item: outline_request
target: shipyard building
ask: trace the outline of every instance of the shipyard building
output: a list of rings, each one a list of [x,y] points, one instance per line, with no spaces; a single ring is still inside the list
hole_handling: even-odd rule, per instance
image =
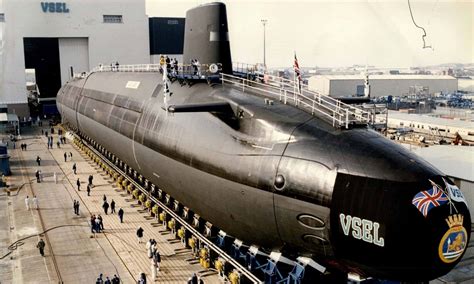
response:
[[[371,97],[391,96],[396,97],[404,96],[423,90],[429,94],[444,93],[452,93],[457,91],[458,86],[457,79],[451,76],[444,75],[440,76],[436,75],[370,75],[369,79],[371,87]],[[308,81],[308,89],[333,97],[364,96],[364,83],[365,77],[362,73],[361,75],[318,75],[310,77]]]
[[[145,7],[145,0],[135,0],[132,8],[128,0],[112,0],[94,1],[70,0],[58,2],[29,0],[0,0],[0,107],[10,113],[16,114],[21,118],[45,114],[56,110],[55,98],[59,88],[69,80],[72,74],[86,72],[99,65],[122,64],[147,64],[155,61],[159,54],[181,54],[183,49],[184,29],[184,18],[147,18]],[[32,98],[32,92],[39,95]],[[33,76],[30,70],[34,70]],[[36,106],[35,110],[32,103]]]

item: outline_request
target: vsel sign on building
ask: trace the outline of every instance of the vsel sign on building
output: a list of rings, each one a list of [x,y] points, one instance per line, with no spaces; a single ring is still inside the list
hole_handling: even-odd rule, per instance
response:
[[[41,7],[43,11],[43,12],[48,13],[46,12],[55,13],[69,13],[69,9],[64,2],[41,2]]]

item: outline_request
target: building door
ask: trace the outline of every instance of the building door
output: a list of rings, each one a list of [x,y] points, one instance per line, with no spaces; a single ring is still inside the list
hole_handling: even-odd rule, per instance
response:
[[[61,86],[60,64],[59,57],[58,38],[24,38],[23,41],[24,45],[25,69],[35,69],[36,79],[40,95],[40,98],[45,98],[56,97],[56,95]]]
[[[89,63],[89,59],[88,38],[59,38],[59,55],[60,59],[61,81],[63,86],[70,78],[70,71],[71,65],[74,73],[88,72],[90,69]]]

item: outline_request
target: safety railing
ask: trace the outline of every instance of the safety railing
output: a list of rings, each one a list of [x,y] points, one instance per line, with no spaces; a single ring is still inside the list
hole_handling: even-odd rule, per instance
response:
[[[260,63],[254,64],[250,64],[237,62],[233,62],[232,64],[232,68],[233,72],[244,74],[257,74],[255,73],[264,74],[265,72],[265,67],[264,65]]]
[[[332,97],[323,95],[315,91],[308,90],[308,85],[301,83],[301,91],[299,91],[299,86],[295,81],[280,77],[271,75],[264,75],[267,80],[268,84],[283,83],[288,87],[293,88],[294,92],[299,92],[302,96],[320,100],[320,98],[326,102],[330,105],[338,106],[340,108],[349,110],[349,115],[353,116],[361,123],[367,123],[371,122],[372,116],[370,111],[363,110],[362,108],[356,107],[352,105],[344,103]]]
[[[168,68],[168,75],[172,77],[181,77],[191,79],[191,78],[200,79],[205,79],[209,76],[218,74],[222,69],[220,62],[215,64],[181,64],[175,65],[171,64],[170,68]],[[116,65],[113,64],[109,65],[100,65],[92,69],[91,72],[162,72],[166,65],[154,64],[146,64],[124,65]]]
[[[305,90],[300,91],[293,81],[279,77],[274,78],[270,78],[265,82],[260,82],[232,75],[221,73],[221,80],[223,84],[231,84],[243,90],[241,91],[252,90],[259,91],[264,95],[277,98],[285,104],[291,101],[296,106],[314,115],[318,114],[331,121],[334,127],[344,127],[347,129],[352,124],[369,123],[371,119],[370,113],[357,108],[330,97],[322,95],[318,93]]]

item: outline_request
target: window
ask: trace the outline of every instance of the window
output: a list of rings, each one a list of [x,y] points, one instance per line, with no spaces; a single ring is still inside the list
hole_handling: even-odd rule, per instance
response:
[[[103,22],[106,23],[121,23],[123,22],[122,15],[103,15]]]
[[[5,17],[4,13],[0,13],[0,22],[5,22]]]
[[[178,25],[179,24],[178,20],[168,20],[167,23],[169,25]]]

